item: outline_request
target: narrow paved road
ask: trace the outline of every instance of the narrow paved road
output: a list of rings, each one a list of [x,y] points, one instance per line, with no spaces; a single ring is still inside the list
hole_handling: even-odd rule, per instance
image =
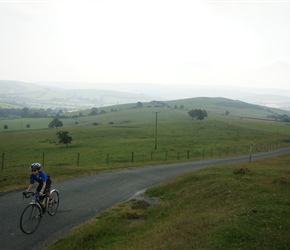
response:
[[[100,174],[62,181],[54,184],[54,187],[60,191],[60,204],[58,212],[55,216],[51,217],[46,214],[43,218],[37,231],[31,235],[24,235],[20,229],[19,222],[22,211],[29,204],[29,199],[22,200],[22,195],[18,192],[11,192],[0,195],[0,249],[5,250],[10,250],[19,249],[23,250],[30,249],[41,249],[56,239],[61,237],[75,227],[100,213],[118,203],[131,198],[137,193],[157,184],[182,174],[198,170],[199,169],[217,165],[230,164],[249,161],[249,156],[240,156],[236,157],[194,162],[180,163],[157,166],[152,166]],[[285,148],[270,152],[253,154],[252,161],[257,159],[290,153],[290,148]]]

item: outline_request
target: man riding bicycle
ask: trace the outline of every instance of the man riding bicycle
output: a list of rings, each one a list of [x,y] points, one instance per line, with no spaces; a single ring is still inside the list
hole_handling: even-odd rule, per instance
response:
[[[49,198],[49,204],[53,203],[52,202],[52,197],[50,193],[51,182],[50,177],[46,175],[46,173],[41,170],[41,164],[39,163],[33,163],[32,165],[31,163],[30,169],[32,173],[30,177],[30,183],[26,191],[27,192],[31,189],[33,188],[34,184],[35,181],[39,183],[38,187],[37,188],[37,192],[39,192],[39,196],[41,196],[45,193]]]

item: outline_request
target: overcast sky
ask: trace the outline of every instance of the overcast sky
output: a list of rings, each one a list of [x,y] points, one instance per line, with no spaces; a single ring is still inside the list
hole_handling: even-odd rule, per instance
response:
[[[290,1],[168,1],[162,0],[98,1],[16,1],[0,1],[0,80],[16,80],[30,82],[65,82],[63,81],[98,83],[148,83],[171,84],[249,86],[267,88],[271,87],[290,89]]]

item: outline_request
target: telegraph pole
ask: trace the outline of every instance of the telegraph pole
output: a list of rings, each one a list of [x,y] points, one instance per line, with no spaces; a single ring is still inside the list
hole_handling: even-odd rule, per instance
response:
[[[253,142],[253,138],[251,142],[250,151],[249,162],[250,164],[252,156]]]
[[[155,149],[157,149],[157,124],[158,116],[158,112],[156,112],[156,116],[155,129]]]

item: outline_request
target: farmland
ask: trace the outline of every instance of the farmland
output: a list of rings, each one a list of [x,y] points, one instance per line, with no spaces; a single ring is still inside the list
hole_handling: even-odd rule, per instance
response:
[[[0,181],[0,187],[1,191],[22,187],[27,177],[29,165],[33,162],[39,162],[43,164],[45,169],[56,180],[103,171],[109,171],[116,169],[181,161],[194,161],[207,158],[249,154],[250,147],[253,142],[253,152],[263,151],[288,145],[290,132],[288,124],[271,120],[263,120],[269,113],[284,112],[222,98],[195,98],[162,103],[158,102],[144,103],[142,108],[137,108],[135,104],[125,104],[106,108],[104,113],[93,116],[88,115],[89,111],[82,111],[83,116],[74,118],[79,112],[66,114],[67,118],[62,119],[64,126],[56,129],[49,129],[48,125],[52,118],[39,118],[1,119],[0,124],[0,151],[2,155],[2,167]],[[201,108],[208,111],[208,118],[201,121],[191,119],[188,115],[188,109]],[[73,139],[68,148],[58,142],[57,131],[68,131]],[[246,117],[254,117],[262,120],[244,118]],[[8,129],[3,129],[4,124],[8,125]],[[57,168],[58,176],[53,176]],[[229,111],[229,115],[225,115],[225,111]],[[28,129],[25,124],[31,125]]]

